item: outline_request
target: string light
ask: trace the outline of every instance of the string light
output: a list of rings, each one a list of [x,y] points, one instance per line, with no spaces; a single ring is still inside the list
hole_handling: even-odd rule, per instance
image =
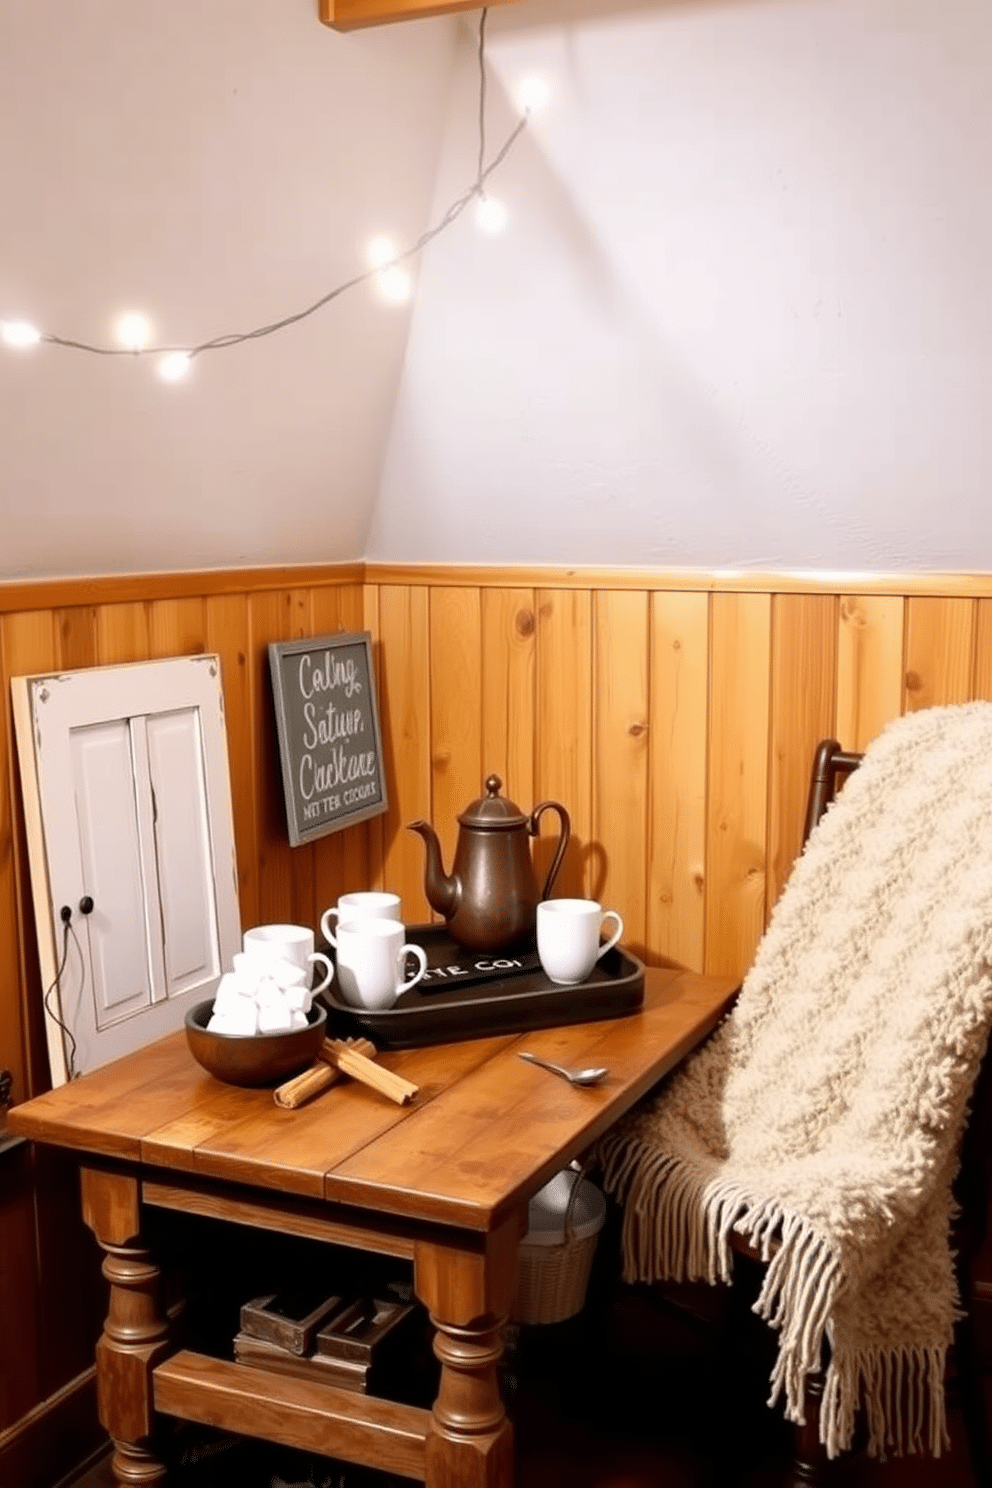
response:
[[[410,300],[413,290],[413,281],[410,272],[398,264],[380,270],[375,276],[374,283],[380,298],[387,303],[402,304]]]
[[[394,263],[397,257],[397,250],[393,240],[387,235],[383,234],[374,237],[370,240],[366,252],[366,259],[370,268],[376,271],[382,270]]]
[[[519,84],[515,95],[518,108],[526,115],[540,111],[547,104],[550,90],[545,79],[536,76],[525,79]]]
[[[476,224],[488,233],[501,231],[508,219],[504,204],[486,194],[486,183],[507,157],[526,126],[530,112],[541,105],[547,96],[547,86],[530,78],[517,95],[523,113],[492,160],[486,165],[485,117],[486,101],[485,29],[488,9],[482,8],[478,37],[479,93],[478,131],[479,143],[476,179],[447,209],[437,222],[400,252],[386,236],[373,239],[367,254],[368,268],[332,288],[304,308],[245,332],[222,334],[189,347],[150,346],[152,328],[147,318],[138,312],[128,312],[116,323],[120,346],[102,345],[43,331],[24,320],[0,321],[0,342],[11,348],[26,349],[40,343],[101,356],[155,357],[159,376],[166,382],[179,382],[188,375],[194,359],[206,352],[225,349],[273,335],[312,316],[346,292],[370,280],[382,300],[396,305],[408,301],[413,293],[413,277],[407,265],[455,222],[469,204],[476,202]]]
[[[139,352],[146,348],[151,339],[152,329],[147,317],[138,312],[129,312],[120,317],[117,326],[117,334],[123,346],[133,352]]]
[[[476,223],[480,230],[489,234],[496,234],[501,232],[505,229],[508,219],[507,209],[502,201],[482,193],[479,197],[476,205],[475,214]]]
[[[413,290],[413,281],[410,273],[398,260],[399,256],[392,239],[384,234],[371,239],[366,252],[366,258],[373,273],[372,282],[380,298],[387,303],[400,304],[409,300]]]
[[[0,339],[8,346],[21,349],[36,345],[43,339],[42,332],[26,321],[0,322]]]
[[[157,366],[158,375],[164,381],[172,383],[182,381],[188,374],[191,368],[192,362],[190,354],[180,351],[169,352],[162,356]]]

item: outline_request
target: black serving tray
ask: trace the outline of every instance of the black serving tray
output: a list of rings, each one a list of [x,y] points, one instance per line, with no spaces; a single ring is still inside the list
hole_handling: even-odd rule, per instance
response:
[[[328,1009],[328,1029],[337,1036],[365,1036],[381,1047],[404,1048],[618,1017],[637,1011],[644,1002],[644,965],[618,945],[605,954],[585,981],[572,987],[554,984],[541,969],[535,944],[501,952],[483,953],[469,952],[452,939],[443,924],[407,926],[407,939],[425,948],[429,968],[424,980],[385,1010],[355,1008],[341,998],[336,978],[320,995]],[[324,946],[325,953],[334,959],[334,947]]]

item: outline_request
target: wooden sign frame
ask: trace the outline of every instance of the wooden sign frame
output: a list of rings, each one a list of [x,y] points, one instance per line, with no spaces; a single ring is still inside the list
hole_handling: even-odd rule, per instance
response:
[[[388,805],[370,632],[360,631],[270,644],[268,649],[290,845],[298,846],[385,812]]]

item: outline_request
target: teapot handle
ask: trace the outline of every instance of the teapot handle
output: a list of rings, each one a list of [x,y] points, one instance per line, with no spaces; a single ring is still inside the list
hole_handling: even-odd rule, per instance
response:
[[[538,835],[540,817],[548,808],[557,812],[560,822],[560,834],[557,848],[540,896],[542,900],[547,898],[561,865],[570,837],[570,817],[564,806],[552,799],[538,804],[533,810],[528,822],[529,835]]]

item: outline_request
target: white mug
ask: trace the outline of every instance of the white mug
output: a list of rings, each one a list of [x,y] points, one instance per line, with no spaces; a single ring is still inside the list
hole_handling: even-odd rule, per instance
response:
[[[421,981],[427,969],[427,955],[420,945],[405,943],[406,928],[396,920],[362,918],[341,923],[338,928],[337,951],[338,988],[343,998],[352,1005],[372,1009],[388,1008],[401,993],[407,991]],[[404,980],[406,955],[413,955],[419,964],[414,976]]]
[[[400,895],[388,892],[372,891],[356,891],[340,895],[336,905],[329,908],[321,915],[320,928],[325,940],[331,945],[338,947],[332,928],[332,917],[336,917],[339,927],[347,922],[359,919],[370,919],[402,921]]]
[[[243,933],[243,953],[263,962],[286,961],[294,965],[311,977],[314,962],[323,967],[324,979],[310,990],[315,994],[327,988],[333,979],[333,964],[325,954],[314,950],[314,932],[307,927],[288,924],[270,924],[250,928]]]
[[[615,910],[604,911],[598,902],[590,899],[563,898],[541,901],[537,907],[537,936],[538,952],[542,967],[549,979],[558,984],[571,985],[586,979],[599,959],[618,942],[623,932],[623,921]],[[600,938],[604,922],[609,919],[615,920],[615,932],[600,945]]]

